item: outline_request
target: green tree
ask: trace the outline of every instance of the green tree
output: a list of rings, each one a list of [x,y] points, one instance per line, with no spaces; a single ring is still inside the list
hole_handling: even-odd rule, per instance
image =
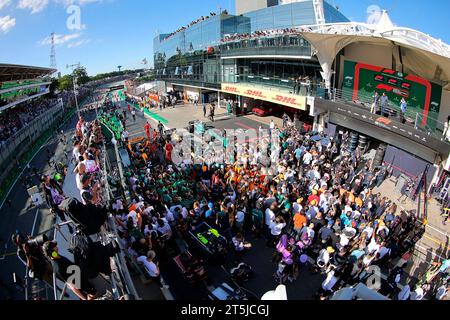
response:
[[[78,84],[82,85],[90,81],[90,77],[88,75],[85,67],[80,67],[76,69],[75,69],[73,73],[77,78],[77,80]]]
[[[72,90],[73,88],[73,84],[72,75],[65,75],[58,80],[58,89],[62,91],[67,90]]]

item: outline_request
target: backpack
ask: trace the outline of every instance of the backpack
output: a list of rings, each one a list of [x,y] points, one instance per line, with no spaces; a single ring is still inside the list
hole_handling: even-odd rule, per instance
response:
[[[68,251],[74,255],[75,263],[80,264],[87,262],[90,256],[90,252],[92,247],[92,240],[87,236],[83,233],[81,229],[77,229],[75,233],[72,236],[69,245]]]

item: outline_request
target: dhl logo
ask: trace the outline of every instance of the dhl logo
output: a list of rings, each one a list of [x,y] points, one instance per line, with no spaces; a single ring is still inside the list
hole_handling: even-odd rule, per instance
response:
[[[238,92],[238,89],[235,87],[225,87],[224,91],[233,92]]]
[[[295,105],[296,103],[296,98],[292,98],[279,95],[276,95],[275,100],[278,102],[289,104]]]
[[[392,123],[392,121],[386,118],[382,117],[379,118],[375,120],[378,122],[383,123],[383,124],[388,125]]]
[[[258,97],[264,98],[263,93],[262,91],[252,90],[248,89],[250,90],[247,90],[246,94],[249,95],[253,96]]]

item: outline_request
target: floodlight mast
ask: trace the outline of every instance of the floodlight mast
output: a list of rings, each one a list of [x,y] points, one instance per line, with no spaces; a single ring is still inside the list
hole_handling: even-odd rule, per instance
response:
[[[76,106],[79,119],[81,117],[81,113],[79,107],[77,96],[77,87],[78,89],[77,78],[75,73],[75,69],[80,68],[80,63],[76,63],[78,64],[66,65],[67,70],[68,68],[72,68],[73,78],[72,76],[73,82],[73,88],[75,99]]]

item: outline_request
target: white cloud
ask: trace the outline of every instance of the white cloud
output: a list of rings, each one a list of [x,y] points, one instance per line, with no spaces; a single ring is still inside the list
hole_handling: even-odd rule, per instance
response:
[[[46,9],[49,3],[49,0],[20,0],[17,7],[20,9],[30,9],[32,14],[40,12]],[[71,5],[77,5],[81,6],[93,3],[102,2],[106,0],[53,0],[56,4],[61,4],[66,7],[68,7]],[[0,9],[10,4],[13,0],[0,0]]]
[[[19,5],[18,3],[18,8],[23,9],[29,9],[31,10],[31,14],[34,14],[43,11],[48,5],[49,0],[20,0]]]
[[[55,34],[54,39],[55,45],[62,45],[71,41],[77,39],[81,37],[81,33],[73,33],[71,34],[63,35],[59,34]],[[40,46],[41,45],[50,45],[51,43],[51,36],[49,36],[39,41]]]
[[[0,0],[0,10],[4,8],[5,7],[9,6],[11,4],[12,0]]]
[[[8,14],[8,16],[2,17],[0,17],[0,33],[8,33],[16,24],[16,20],[15,18],[11,18]]]
[[[81,45],[89,43],[91,41],[90,39],[86,39],[86,40],[83,39],[75,42],[72,42],[67,45],[67,48],[72,48],[81,46]]]
[[[67,7],[71,5],[79,5],[81,6],[87,4],[98,2],[102,2],[104,0],[54,0],[58,3],[60,3]]]

